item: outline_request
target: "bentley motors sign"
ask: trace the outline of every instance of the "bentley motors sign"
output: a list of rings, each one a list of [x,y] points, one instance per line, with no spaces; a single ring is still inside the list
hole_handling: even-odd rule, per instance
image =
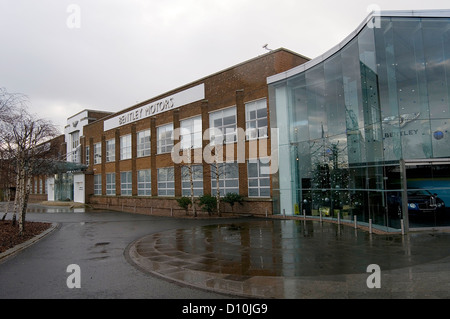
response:
[[[124,113],[104,121],[104,131],[119,127],[139,120],[183,106],[204,99],[205,95],[204,83],[166,97],[130,111]]]

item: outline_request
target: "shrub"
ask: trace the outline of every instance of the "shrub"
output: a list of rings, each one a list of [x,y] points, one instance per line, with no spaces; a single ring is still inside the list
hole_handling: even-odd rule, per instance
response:
[[[210,216],[215,209],[217,204],[217,202],[216,197],[214,197],[209,194],[204,194],[206,195],[203,195],[198,198],[198,202],[203,211],[207,211]]]
[[[188,214],[188,209],[189,207],[192,203],[191,199],[187,197],[183,196],[183,197],[176,199],[178,204],[181,208],[185,210],[186,214],[187,216]]]
[[[237,202],[242,205],[244,200],[244,199],[240,194],[234,193],[228,193],[221,199],[225,202],[229,203],[233,211],[233,207],[236,202]]]

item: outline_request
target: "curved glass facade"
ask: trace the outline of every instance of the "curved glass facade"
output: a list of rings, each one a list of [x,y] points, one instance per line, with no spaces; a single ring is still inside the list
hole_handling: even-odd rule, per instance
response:
[[[273,187],[274,212],[287,215],[300,214],[370,222],[388,228],[400,229],[401,219],[410,226],[436,226],[439,222],[450,225],[446,218],[438,217],[450,212],[445,204],[450,205],[450,17],[396,17],[380,16],[374,28],[372,23],[360,28],[353,38],[327,58],[300,72],[269,84],[270,94],[271,128],[278,128],[279,169],[272,179]],[[430,220],[412,219],[414,205],[420,206],[419,216],[433,216]],[[424,193],[423,199],[413,199],[414,192]]]

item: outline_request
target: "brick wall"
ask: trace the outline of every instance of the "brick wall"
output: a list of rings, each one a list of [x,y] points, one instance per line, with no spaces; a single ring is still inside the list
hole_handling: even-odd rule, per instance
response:
[[[84,137],[80,139],[83,152],[86,146],[90,146],[90,163],[86,178],[86,197],[91,205],[105,207],[123,207],[134,211],[148,213],[149,206],[165,212],[178,210],[178,206],[174,198],[149,198],[137,197],[137,170],[151,169],[152,196],[157,196],[157,168],[174,167],[175,177],[175,197],[181,196],[181,167],[173,162],[170,154],[156,154],[157,148],[157,127],[172,122],[175,128],[179,127],[180,120],[202,114],[202,128],[204,132],[209,126],[209,112],[236,105],[237,119],[237,127],[245,128],[245,103],[267,97],[268,104],[268,87],[266,81],[267,77],[287,70],[308,61],[305,57],[284,49],[279,49],[227,69],[133,106],[94,122],[84,127]],[[205,87],[205,99],[184,106],[107,131],[103,132],[103,121],[109,118],[129,111],[203,83]],[[265,214],[266,210],[272,214],[272,203],[270,199],[248,199],[244,205],[235,205],[234,209],[240,213]],[[136,158],[136,132],[151,128],[151,156]],[[120,172],[132,171],[132,197],[120,197]],[[120,136],[132,134],[132,159],[120,161]],[[242,196],[248,196],[248,184],[246,163],[239,163],[239,191]],[[106,196],[106,173],[116,172],[116,196]],[[115,139],[116,155],[115,162],[106,163],[106,141],[110,139]],[[204,194],[211,193],[210,166],[203,161],[203,176]],[[102,196],[93,196],[93,179],[95,174],[102,174]],[[94,143],[102,142],[102,163],[94,165]],[[246,158],[249,158],[249,142],[245,142]],[[234,145],[234,157],[237,157],[237,146]],[[210,142],[203,140],[203,148]],[[81,160],[86,161],[84,155]],[[267,141],[270,146],[270,137]]]

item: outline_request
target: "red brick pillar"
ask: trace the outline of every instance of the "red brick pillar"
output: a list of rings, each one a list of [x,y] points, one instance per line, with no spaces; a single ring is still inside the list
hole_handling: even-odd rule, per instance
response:
[[[101,138],[101,163],[102,183],[102,195],[106,195],[106,175],[105,171],[106,155],[106,141],[104,133]]]
[[[158,192],[157,191],[157,172],[156,165],[157,143],[157,138],[156,121],[155,117],[152,117],[151,120],[151,128],[150,126],[151,132],[151,190],[152,196],[157,196]]]
[[[245,151],[246,147],[245,142],[245,134],[244,134],[246,127],[245,113],[244,94],[244,90],[236,90],[236,99],[237,121],[237,129],[238,127],[237,137],[236,150],[235,157],[238,162],[239,176],[239,193],[241,196],[248,197],[248,185],[247,168],[245,158],[246,156]]]
[[[132,196],[136,196],[138,195],[137,184],[137,170],[136,166],[137,152],[137,140],[136,125],[134,122],[131,127],[131,131],[132,151],[131,165],[132,167]]]
[[[209,138],[209,136],[205,137],[205,132],[209,127],[209,125],[208,100],[204,100],[201,104],[202,126],[202,133],[203,137],[202,146],[202,150],[204,150],[206,146],[210,143]],[[206,194],[211,194],[211,179],[210,164],[206,163],[203,156],[202,155],[203,161],[202,160],[203,166],[203,193]]]
[[[120,167],[120,129],[116,129],[115,132],[115,178],[116,196],[120,196],[121,194],[121,188]]]
[[[175,196],[179,198],[182,194],[181,181],[181,164],[174,163],[174,176]],[[178,109],[173,111],[173,127],[174,131],[179,130],[180,126],[179,111]],[[180,142],[180,136],[175,136],[175,138],[173,142],[174,146],[178,143]]]

